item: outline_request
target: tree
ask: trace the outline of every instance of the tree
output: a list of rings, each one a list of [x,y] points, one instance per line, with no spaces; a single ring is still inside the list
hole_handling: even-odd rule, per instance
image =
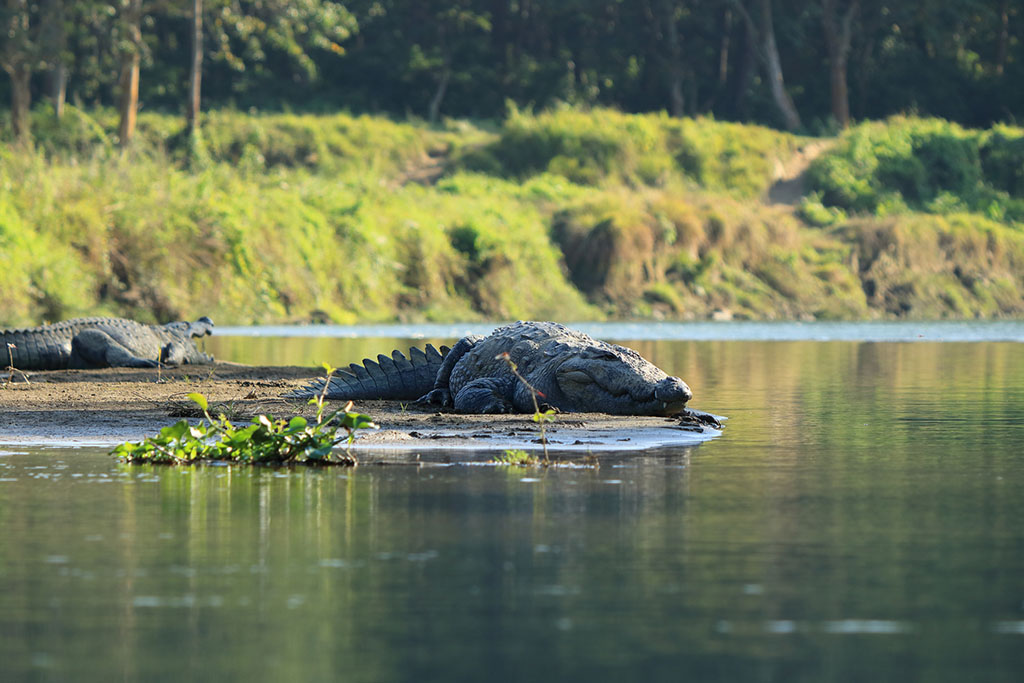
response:
[[[842,0],[822,0],[822,21],[830,68],[831,102],[832,115],[840,128],[848,128],[850,121],[850,111],[847,78],[847,67],[851,44],[853,20],[859,8],[859,0],[850,0],[841,16],[839,6]]]
[[[1009,30],[1010,22],[1010,13],[1009,0],[1000,0],[998,9],[999,27],[996,52],[996,73],[1001,77],[1004,73],[1007,60],[1010,40],[1010,34]]]
[[[681,117],[685,114],[685,100],[683,92],[683,59],[681,43],[677,22],[682,9],[676,0],[662,0],[662,10],[664,14],[665,30],[668,57],[667,74],[669,89],[670,112],[672,116]]]
[[[41,30],[40,43],[46,46],[47,56],[46,65],[49,69],[48,80],[48,91],[53,104],[55,117],[60,119],[63,114],[66,97],[68,71],[66,63],[67,39],[65,8],[63,0],[44,0],[42,7],[43,26]]]
[[[129,145],[134,135],[137,118],[141,62],[143,46],[142,37],[142,23],[143,15],[142,0],[125,0],[121,16],[121,27],[123,34],[118,46],[120,57],[120,96],[119,111],[120,115],[119,136],[119,144],[123,147]]]
[[[203,42],[210,47],[205,52],[211,64],[228,68],[233,86],[224,90],[230,94],[247,88],[262,89],[269,82],[278,87],[287,83],[307,85],[319,77],[318,56],[326,55],[325,59],[334,59],[346,53],[341,44],[358,31],[356,19],[345,5],[327,0],[207,0],[202,22]]]
[[[191,53],[192,57],[190,65],[189,92],[186,108],[186,120],[189,135],[198,133],[201,98],[202,63],[203,59],[203,0],[193,0],[191,18]]]
[[[755,0],[759,10],[759,22],[756,23],[742,0],[731,0],[746,24],[750,35],[754,37],[758,48],[758,55],[764,67],[773,100],[783,119],[785,127],[790,130],[798,129],[801,125],[799,114],[785,86],[783,72],[775,35],[771,0]]]
[[[14,138],[21,144],[28,144],[31,139],[29,112],[31,104],[30,82],[37,51],[37,46],[31,34],[30,8],[27,0],[7,0],[3,13],[3,24],[6,36],[2,53],[0,53],[0,64],[11,80],[11,119]]]

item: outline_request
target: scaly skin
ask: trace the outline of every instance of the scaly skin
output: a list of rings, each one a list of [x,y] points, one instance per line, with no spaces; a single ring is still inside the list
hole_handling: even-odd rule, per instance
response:
[[[58,323],[31,328],[0,331],[0,366],[5,367],[13,362],[13,367],[20,370],[41,370],[71,368],[126,367],[155,367],[160,363],[165,365],[200,364],[213,362],[213,358],[199,350],[192,339],[210,334],[214,323],[205,316],[194,322],[175,322],[164,325],[150,325],[124,319],[95,317],[74,319]]]
[[[339,399],[414,399],[468,413],[534,412],[534,405],[530,390],[512,372],[502,354],[507,354],[525,380],[540,393],[538,403],[566,412],[600,412],[625,415],[671,415],[681,412],[693,394],[680,378],[671,377],[628,348],[599,341],[555,322],[519,322],[499,328],[486,337],[465,337],[444,355],[430,349],[419,363],[414,349],[412,362],[396,351],[390,359],[378,355],[378,363],[365,360],[363,366],[354,365],[331,381],[327,397]],[[292,395],[297,397],[317,395],[324,385],[322,381]]]

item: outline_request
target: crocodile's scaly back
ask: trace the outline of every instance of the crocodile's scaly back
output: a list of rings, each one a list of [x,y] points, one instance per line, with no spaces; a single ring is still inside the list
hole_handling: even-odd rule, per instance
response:
[[[209,335],[214,324],[205,316],[194,322],[176,322],[163,325],[150,325],[119,318],[92,317],[78,318],[38,327],[0,331],[0,367],[12,366],[21,370],[43,370],[76,367],[80,368],[116,366],[152,367],[160,363],[171,365],[212,362],[213,358],[198,349],[191,338]]]
[[[397,350],[393,351],[390,357],[379,353],[376,361],[365,358],[361,365],[354,363],[332,375],[326,398],[342,400],[416,400],[433,388],[436,376],[445,356],[451,350],[446,346],[442,346],[440,351],[428,343],[424,349],[411,348],[408,357]],[[324,386],[324,380],[317,380],[309,385],[288,395],[293,398],[310,398],[320,395]]]

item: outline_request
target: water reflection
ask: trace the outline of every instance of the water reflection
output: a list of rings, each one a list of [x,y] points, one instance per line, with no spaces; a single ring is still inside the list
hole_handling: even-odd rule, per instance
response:
[[[702,408],[731,415],[723,437],[685,452],[664,450],[604,461],[599,469],[530,470],[466,465],[316,470],[126,467],[93,450],[0,453],[0,680],[218,679],[401,680],[487,677],[494,680],[628,678],[711,680],[1015,680],[1024,668],[1024,497],[1024,356],[1015,344],[651,342],[636,344],[641,352],[694,385]],[[345,346],[328,350],[340,357],[366,353]]]

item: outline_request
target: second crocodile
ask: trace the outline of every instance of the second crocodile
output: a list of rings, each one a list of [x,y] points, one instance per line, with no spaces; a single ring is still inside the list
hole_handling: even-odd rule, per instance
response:
[[[40,370],[72,368],[129,367],[155,367],[159,365],[203,364],[213,362],[213,357],[200,351],[192,339],[211,334],[213,322],[205,315],[194,322],[174,322],[162,325],[149,325],[126,319],[101,317],[81,318],[26,329],[0,330],[0,368],[9,365],[19,370]]]

